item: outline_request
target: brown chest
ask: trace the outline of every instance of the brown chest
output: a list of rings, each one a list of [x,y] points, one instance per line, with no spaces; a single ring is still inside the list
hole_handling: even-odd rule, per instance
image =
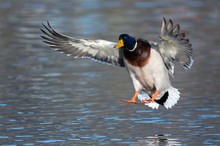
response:
[[[145,66],[148,62],[150,56],[151,48],[150,44],[146,41],[139,39],[137,41],[137,45],[135,49],[132,51],[130,51],[125,48],[124,49],[123,51],[124,55],[125,58],[128,63],[136,67],[141,67]]]

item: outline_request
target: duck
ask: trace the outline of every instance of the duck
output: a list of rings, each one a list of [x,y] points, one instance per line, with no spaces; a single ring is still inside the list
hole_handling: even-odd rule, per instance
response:
[[[166,20],[164,17],[162,20],[161,33],[157,42],[155,42],[141,38],[135,37],[125,33],[119,35],[118,41],[114,42],[101,39],[82,39],[68,36],[54,30],[48,21],[46,25],[43,22],[43,29],[41,29],[43,35],[41,35],[44,43],[48,44],[49,47],[53,48],[57,51],[59,51],[75,58],[90,58],[108,64],[126,69],[132,81],[134,89],[134,94],[131,99],[123,99],[122,101],[129,103],[138,104],[137,99],[141,103],[153,109],[158,109],[160,105],[167,109],[171,108],[177,103],[180,98],[180,93],[178,89],[174,88],[171,84],[170,77],[174,77],[174,63],[177,62],[182,68],[186,70],[190,69],[193,63],[193,52],[192,45],[189,40],[185,37],[185,33],[181,32],[179,23],[174,25],[172,19]]]

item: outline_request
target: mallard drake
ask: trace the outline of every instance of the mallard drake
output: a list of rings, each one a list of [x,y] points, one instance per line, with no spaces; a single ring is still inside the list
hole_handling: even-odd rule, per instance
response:
[[[185,34],[180,32],[180,28],[179,24],[173,25],[172,19],[167,22],[163,17],[160,39],[160,42],[153,42],[140,38],[136,38],[128,34],[122,34],[120,35],[117,43],[100,39],[96,40],[80,39],[64,35],[54,30],[47,21],[47,25],[43,24],[45,29],[40,29],[45,35],[41,36],[48,45],[58,51],[64,52],[69,56],[73,56],[76,58],[91,58],[103,62],[117,66],[126,68],[132,80],[135,91],[131,100],[122,100],[125,102],[137,104],[137,98],[144,104],[154,109],[159,107],[161,105],[168,109],[169,108],[176,104],[180,97],[179,89],[172,87],[169,77],[174,75],[174,61],[177,61],[184,69],[188,69],[192,66],[193,62],[192,56],[193,50],[189,40],[185,38]]]

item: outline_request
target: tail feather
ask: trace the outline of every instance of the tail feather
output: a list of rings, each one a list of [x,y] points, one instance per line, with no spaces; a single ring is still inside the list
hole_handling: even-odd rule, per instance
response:
[[[159,107],[159,105],[161,105],[168,109],[173,107],[176,104],[180,97],[180,92],[175,88],[171,86],[168,90],[159,100],[155,100],[154,102],[151,102],[147,104],[144,104],[152,108],[153,109],[158,109]],[[138,98],[140,101],[150,99],[149,95],[147,93],[143,92],[138,95]]]
[[[178,91],[179,90],[173,87],[170,87],[168,90],[169,95],[167,99],[164,103],[164,106],[168,109],[173,107],[171,106],[174,106],[176,104],[180,97],[180,92]]]

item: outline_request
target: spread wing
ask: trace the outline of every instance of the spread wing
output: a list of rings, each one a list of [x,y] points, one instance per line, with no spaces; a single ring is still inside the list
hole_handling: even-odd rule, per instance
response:
[[[164,19],[163,17],[161,32],[161,41],[162,42],[158,43],[158,49],[168,70],[171,75],[173,75],[174,71],[173,59],[174,60],[175,60],[180,63],[180,64],[184,69],[188,69],[192,66],[193,62],[192,55],[193,51],[192,46],[189,41],[190,40],[185,38],[185,34],[180,32],[180,28],[179,24],[178,24],[174,26],[172,20],[169,20],[167,24],[165,17]]]
[[[124,67],[124,63],[123,61],[121,49],[117,49],[113,47],[117,44],[116,43],[104,40],[95,40],[79,39],[67,36],[55,31],[50,25],[47,21],[47,26],[43,24],[43,25],[45,29],[41,29],[41,30],[45,35],[40,37],[44,38],[44,42],[48,44],[51,47],[56,49],[54,50],[60,51],[65,53],[69,56],[73,56],[76,58],[92,58],[99,61],[114,65],[121,67]]]

